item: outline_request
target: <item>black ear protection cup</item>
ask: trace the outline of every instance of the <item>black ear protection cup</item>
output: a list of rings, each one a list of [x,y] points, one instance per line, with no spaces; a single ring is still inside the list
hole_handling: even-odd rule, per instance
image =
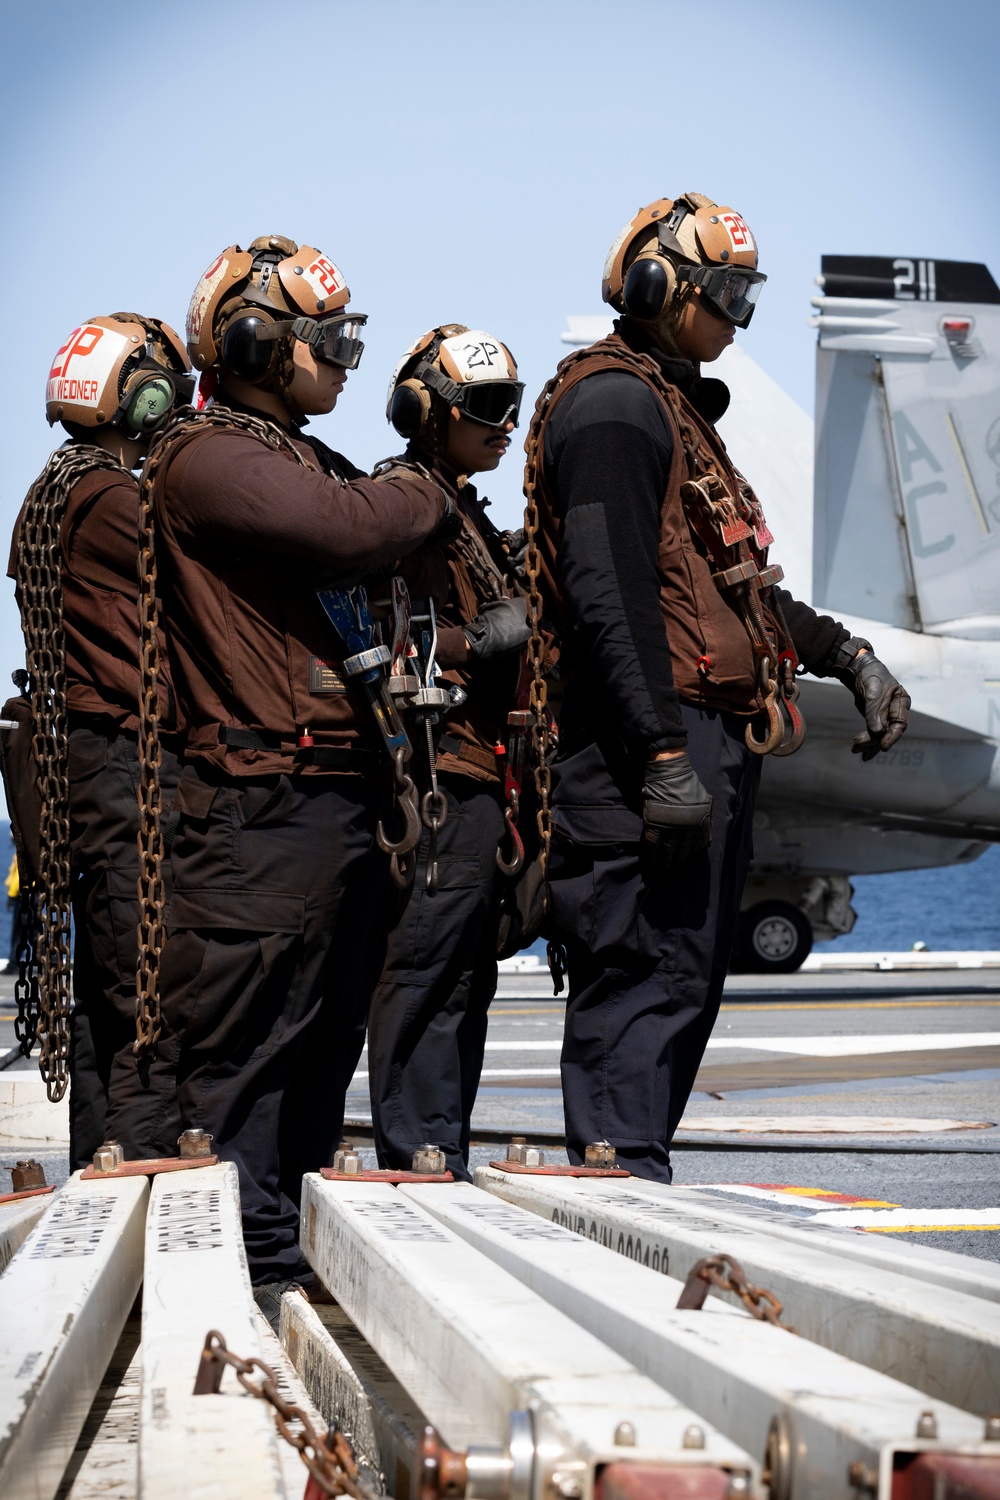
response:
[[[430,393],[421,380],[408,379],[398,384],[392,394],[389,409],[389,421],[400,436],[408,440],[415,438],[421,433],[430,419],[431,406]]]
[[[663,311],[669,291],[669,278],[665,267],[659,260],[644,258],[635,261],[627,272],[622,291],[622,306],[627,314],[639,321],[655,321]]]
[[[139,382],[126,400],[121,414],[120,425],[127,435],[137,438],[147,437],[161,425],[173,407],[175,399],[175,388],[166,376],[151,375]]]
[[[221,364],[226,372],[249,382],[257,382],[266,376],[270,369],[276,345],[273,341],[261,341],[256,338],[256,328],[275,321],[256,312],[240,313],[230,321],[223,334],[221,350]]]

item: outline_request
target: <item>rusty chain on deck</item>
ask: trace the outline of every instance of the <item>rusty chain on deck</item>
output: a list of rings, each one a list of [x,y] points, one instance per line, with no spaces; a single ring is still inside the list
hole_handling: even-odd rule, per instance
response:
[[[710,1288],[737,1295],[745,1307],[755,1319],[768,1322],[797,1336],[798,1330],[782,1321],[783,1304],[771,1291],[751,1284],[738,1260],[725,1252],[697,1260],[689,1273],[677,1304],[678,1309],[695,1310],[703,1306]]]
[[[355,1500],[381,1500],[378,1491],[361,1479],[351,1446],[342,1431],[333,1427],[324,1438],[317,1433],[305,1411],[282,1397],[278,1387],[278,1377],[274,1369],[257,1357],[243,1358],[229,1351],[224,1338],[217,1330],[210,1330],[206,1336],[194,1388],[194,1395],[219,1394],[225,1367],[233,1368],[243,1389],[272,1407],[278,1434],[297,1450],[312,1479],[323,1494],[330,1496],[351,1496]]]

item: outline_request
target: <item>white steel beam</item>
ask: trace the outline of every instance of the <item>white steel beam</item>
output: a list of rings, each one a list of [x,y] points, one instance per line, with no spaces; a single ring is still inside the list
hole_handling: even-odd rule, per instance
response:
[[[48,1500],[55,1494],[142,1281],[143,1229],[150,1188],[145,1180],[83,1183],[74,1175],[58,1194],[44,1200],[48,1208],[19,1248],[0,1281],[0,1492],[6,1500]]]
[[[141,1385],[141,1358],[139,1351],[140,1316],[130,1317],[98,1391],[63,1479],[58,1500],[135,1500],[137,1487],[137,1442]]]
[[[221,1332],[230,1351],[245,1358],[263,1355],[243,1244],[236,1166],[227,1163],[154,1178],[146,1235],[142,1333],[143,1382],[139,1445],[139,1500],[286,1500],[271,1407],[243,1390],[232,1371],[224,1373],[220,1394],[192,1394],[207,1331]]]
[[[16,1251],[53,1200],[50,1195],[25,1198],[18,1202],[0,1204],[0,1274],[6,1269]]]
[[[724,1212],[717,1216],[712,1205],[664,1196],[652,1197],[634,1189],[635,1179],[579,1179],[522,1175],[487,1167],[476,1172],[479,1186],[628,1256],[664,1267],[683,1282],[697,1261],[722,1250],[736,1257],[751,1281],[771,1290],[785,1306],[784,1319],[808,1339],[958,1407],[985,1415],[1000,1406],[1000,1305],[937,1285],[930,1294],[926,1282],[840,1256],[806,1238],[793,1241],[771,1235],[769,1224]]]
[[[632,1178],[627,1189],[659,1202],[718,1218],[722,1222],[752,1221],[772,1235],[799,1244],[804,1243],[867,1264],[991,1301],[1000,1303],[1000,1264],[973,1257],[815,1221],[813,1216],[828,1205],[817,1199],[812,1205],[796,1204],[792,1197],[779,1209],[759,1202],[737,1201],[695,1188],[667,1186]]]
[[[279,1339],[262,1313],[258,1309],[256,1321],[264,1360],[274,1372],[279,1393],[286,1402],[297,1407],[307,1418],[319,1438],[325,1438],[328,1427]],[[296,1500],[306,1486],[308,1471],[297,1449],[279,1437],[278,1444],[278,1456],[289,1500]],[[301,1421],[296,1418],[289,1425],[293,1434],[300,1434],[304,1430]],[[295,1299],[308,1307],[303,1297],[297,1295]]]
[[[420,1477],[414,1468],[419,1435],[428,1420],[338,1305],[312,1305],[301,1296],[286,1294],[282,1302],[280,1333],[282,1343],[326,1423],[341,1426],[353,1449],[357,1461],[383,1491],[398,1498],[417,1493]]]
[[[321,1279],[451,1447],[508,1442],[511,1414],[528,1410],[534,1433],[533,1494],[539,1500],[545,1484],[573,1500],[590,1500],[599,1467],[628,1459],[640,1465],[686,1466],[693,1479],[728,1472],[737,1475],[744,1494],[756,1481],[755,1464],[746,1453],[616,1354],[391,1187],[372,1183],[330,1182],[309,1173],[303,1191],[303,1250]],[[638,1432],[638,1445],[624,1447],[623,1432]],[[697,1426],[698,1448],[691,1446],[691,1428]],[[742,1320],[721,1314],[726,1325]]]
[[[414,1185],[402,1188],[401,1193],[566,1314],[658,1381],[747,1450],[763,1457],[773,1421],[791,1436],[791,1448],[777,1490],[793,1500],[840,1500],[850,1466],[883,1475],[877,1491],[880,1500],[891,1500],[893,1453],[911,1453],[918,1422],[929,1404],[925,1395],[779,1328],[747,1317],[723,1317],[709,1310],[678,1311],[676,1305],[682,1282],[623,1257],[550,1221],[540,1235],[535,1214],[487,1196],[469,1184],[453,1184],[431,1192]],[[983,1420],[948,1405],[935,1402],[934,1413],[941,1448],[985,1453]],[[1000,1482],[1000,1449],[993,1445],[998,1477]],[[511,1177],[519,1184],[534,1180],[526,1177]]]

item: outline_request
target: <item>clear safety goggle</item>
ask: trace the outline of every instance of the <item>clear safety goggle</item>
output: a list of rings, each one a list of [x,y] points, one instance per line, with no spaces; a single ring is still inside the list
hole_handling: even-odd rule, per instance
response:
[[[737,326],[746,328],[750,320],[764,283],[768,280],[765,274],[742,266],[702,265],[681,265],[677,271],[678,281],[688,281],[700,287],[703,297],[718,314]]]
[[[367,315],[351,313],[317,320],[305,316],[257,326],[256,337],[258,341],[274,341],[288,335],[308,344],[315,358],[321,362],[354,371],[358,366],[365,346],[359,335],[367,321]]]

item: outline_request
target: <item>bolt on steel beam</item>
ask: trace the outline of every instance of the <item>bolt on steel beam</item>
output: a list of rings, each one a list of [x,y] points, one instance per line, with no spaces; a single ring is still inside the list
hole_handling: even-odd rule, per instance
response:
[[[416,1495],[420,1477],[414,1468],[420,1435],[428,1419],[338,1305],[312,1305],[300,1296],[287,1295],[282,1299],[280,1339],[324,1421],[341,1427],[350,1442],[360,1466],[374,1476],[379,1490],[394,1496]]]
[[[809,1339],[953,1405],[985,1415],[1000,1404],[1000,1306],[940,1285],[931,1291],[926,1282],[850,1259],[810,1240],[791,1241],[773,1235],[767,1222],[716,1211],[711,1203],[650,1196],[636,1189],[635,1181],[545,1179],[480,1168],[476,1176],[477,1185],[630,1257],[665,1268],[684,1281],[699,1258],[724,1250],[738,1258],[751,1280],[767,1286],[784,1304],[786,1320]]]
[[[285,1493],[272,1410],[229,1379],[219,1395],[193,1395],[194,1383],[208,1330],[220,1331],[231,1350],[246,1358],[262,1356],[262,1347],[243,1245],[236,1166],[226,1163],[154,1179],[146,1231],[142,1334],[143,1385],[139,1437],[139,1500],[176,1500],[190,1491],[192,1474],[216,1500],[284,1500]]]
[[[934,1405],[939,1441],[916,1440],[916,1427],[928,1405],[926,1395],[773,1325],[738,1314],[726,1316],[709,1305],[698,1311],[677,1309],[682,1282],[616,1255],[610,1250],[512,1204],[488,1196],[468,1183],[428,1191],[417,1186],[401,1189],[401,1193],[552,1304],[663,1385],[704,1419],[712,1420],[747,1451],[764,1456],[773,1422],[788,1433],[787,1460],[773,1460],[765,1469],[780,1469],[787,1500],[837,1500],[844,1495],[847,1469],[856,1462],[877,1475],[885,1455],[927,1447],[951,1451],[980,1452],[983,1420],[941,1402]],[[880,1500],[890,1500],[891,1476],[875,1488]]]
[[[639,1463],[664,1466],[664,1489],[676,1467],[722,1469],[736,1494],[756,1493],[759,1468],[745,1452],[675,1398],[436,1221],[395,1188],[376,1183],[331,1182],[311,1173],[304,1179],[302,1248],[317,1274],[452,1448],[488,1444],[493,1448],[469,1447],[469,1500],[537,1500],[554,1492],[564,1500],[593,1500],[595,1477],[606,1463],[626,1457]],[[704,1430],[703,1448],[685,1447],[684,1434],[696,1422]],[[618,1446],[614,1438],[628,1422],[636,1442]],[[449,1191],[448,1185],[436,1184],[425,1191]]]
[[[142,1279],[143,1228],[149,1192],[146,1180],[83,1183],[75,1174],[55,1196],[41,1200],[48,1207],[15,1254],[0,1280],[0,1491],[5,1500],[50,1500],[57,1490],[107,1366],[117,1344]]]

